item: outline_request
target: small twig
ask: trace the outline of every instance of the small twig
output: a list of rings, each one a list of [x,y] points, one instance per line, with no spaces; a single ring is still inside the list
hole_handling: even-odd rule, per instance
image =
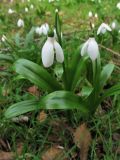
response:
[[[112,49],[106,47],[100,44],[99,45],[100,47],[110,52],[119,57],[120,57],[120,53],[112,50]]]

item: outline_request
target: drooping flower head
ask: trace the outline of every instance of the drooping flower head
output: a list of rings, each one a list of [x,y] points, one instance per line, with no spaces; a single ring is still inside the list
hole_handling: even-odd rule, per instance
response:
[[[7,40],[6,36],[4,35],[2,35],[1,41],[4,42]]]
[[[53,63],[55,58],[56,58],[57,62],[62,63],[63,63],[64,59],[64,55],[62,47],[60,45],[56,40],[54,36],[48,36],[47,40],[44,45],[42,49],[42,62],[45,68],[46,66],[46,68],[52,66]]]
[[[116,23],[114,22],[112,22],[111,27],[113,30],[116,29]]]
[[[103,34],[107,31],[112,31],[112,30],[109,25],[105,24],[107,23],[102,23],[99,27],[97,31],[97,35],[99,35],[101,32]]]
[[[119,3],[118,2],[116,6],[120,11],[120,2]]]
[[[20,27],[24,27],[24,21],[21,19],[19,19],[17,23],[17,26]]]
[[[88,14],[88,15],[90,19],[93,15],[92,10],[91,12],[90,10]]]
[[[26,6],[25,8],[25,12],[28,12],[28,8]]]
[[[36,27],[36,28],[35,32],[40,35],[45,34],[43,35],[47,35],[49,30],[49,26],[46,22],[45,24],[42,24],[41,27]]]
[[[13,14],[15,11],[10,8],[9,10],[8,8],[8,14]]]
[[[95,39],[96,38],[89,38],[83,45],[81,51],[81,56],[87,55],[91,58],[90,59],[94,61],[95,60],[96,60],[99,54],[99,50],[98,45]]]

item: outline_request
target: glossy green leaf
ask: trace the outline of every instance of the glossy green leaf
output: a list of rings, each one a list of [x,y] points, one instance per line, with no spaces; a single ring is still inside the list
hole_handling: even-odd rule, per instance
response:
[[[100,76],[100,86],[101,88],[104,87],[105,84],[111,75],[114,69],[114,64],[107,64],[103,69]]]
[[[51,76],[44,68],[33,62],[25,59],[20,59],[16,61],[14,65],[16,72],[22,75],[22,76],[30,81],[45,91],[51,92],[56,90],[60,90],[61,88],[61,87],[54,77]]]
[[[75,88],[83,77],[82,75],[84,75],[85,67],[86,69],[86,64],[88,57],[82,57],[81,59],[80,54],[81,53],[77,52],[76,53],[71,61],[70,66],[69,64],[67,71],[68,69],[67,73],[68,72],[67,76],[67,80],[68,84],[67,86],[68,90],[74,90]]]
[[[7,109],[5,113],[5,117],[8,118],[12,118],[28,112],[31,111],[39,109],[38,108],[38,102],[34,100],[28,100],[24,101],[14,104]]]
[[[39,102],[34,100],[28,100],[16,103],[11,106],[6,110],[5,115],[6,118],[10,118],[21,115],[22,114],[35,110],[44,109],[79,109],[81,111],[81,115],[83,116],[87,116],[88,114],[88,112],[86,104],[80,97],[70,92],[64,91],[55,91],[57,92],[53,92],[42,98],[41,98]]]
[[[13,63],[14,61],[14,59],[12,55],[2,54],[0,54],[0,61],[5,61],[6,62]]]
[[[80,109],[81,111],[81,113],[88,113],[87,109],[86,104],[80,97],[76,95],[71,92],[67,91],[57,91],[53,92],[42,98],[39,104],[40,108],[51,109]]]

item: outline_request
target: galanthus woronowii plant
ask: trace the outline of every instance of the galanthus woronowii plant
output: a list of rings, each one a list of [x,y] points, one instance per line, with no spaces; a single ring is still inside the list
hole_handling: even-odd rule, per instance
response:
[[[55,28],[57,36],[54,36],[54,32],[48,33],[47,39],[42,48],[41,58],[42,60],[42,65],[37,64],[29,60],[25,59],[18,59],[14,64],[14,68],[16,72],[26,79],[30,81],[40,88],[44,93],[40,99],[32,99],[24,101],[14,104],[8,108],[5,114],[5,118],[11,118],[30,111],[41,109],[80,109],[82,117],[87,117],[93,115],[98,107],[104,99],[108,97],[116,94],[120,94],[120,84],[117,84],[106,90],[104,88],[108,79],[111,75],[114,69],[114,64],[108,64],[103,67],[101,66],[100,53],[98,45],[94,37],[90,37],[82,46],[80,50],[76,50],[76,52],[72,54],[72,57],[67,58],[68,62],[66,64],[66,55],[70,56],[64,52],[62,47],[61,26],[61,22],[59,16],[58,10],[56,10],[55,19]],[[63,69],[63,72],[60,80],[56,77],[54,73],[50,73],[55,70],[48,70],[47,68],[55,67],[56,63],[60,63]],[[80,94],[79,95],[75,94],[80,85],[79,94],[85,86],[89,88],[86,95]],[[82,83],[81,79],[84,79],[84,82],[87,81],[88,83]]]

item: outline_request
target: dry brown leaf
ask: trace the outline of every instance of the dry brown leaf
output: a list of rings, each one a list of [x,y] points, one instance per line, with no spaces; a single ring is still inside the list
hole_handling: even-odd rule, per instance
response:
[[[15,153],[13,152],[8,152],[0,151],[0,160],[15,160]],[[20,155],[21,155],[23,147],[23,144],[21,143],[19,143],[17,147],[17,154]]]
[[[87,127],[85,123],[81,125],[75,130],[74,135],[74,142],[79,149],[80,147],[80,159],[83,160],[87,160],[88,153],[89,147],[91,143],[91,139],[92,140],[90,132]]]
[[[0,151],[0,160],[13,160],[14,158],[14,153],[12,152],[8,152]]]
[[[38,114],[37,119],[40,123],[41,122],[45,121],[47,117],[47,114],[43,111],[42,111]]]
[[[16,123],[27,123],[29,121],[29,117],[28,116],[24,116],[23,115],[16,117],[12,118],[12,121]]]
[[[39,94],[38,87],[36,86],[32,86],[28,88],[27,91],[33,95],[38,96],[39,96]]]
[[[64,157],[64,151],[63,147],[59,146],[54,147],[56,146],[52,147],[45,152],[42,157],[42,160],[60,160],[62,159],[60,158]],[[64,158],[62,160],[66,160],[68,159]]]

